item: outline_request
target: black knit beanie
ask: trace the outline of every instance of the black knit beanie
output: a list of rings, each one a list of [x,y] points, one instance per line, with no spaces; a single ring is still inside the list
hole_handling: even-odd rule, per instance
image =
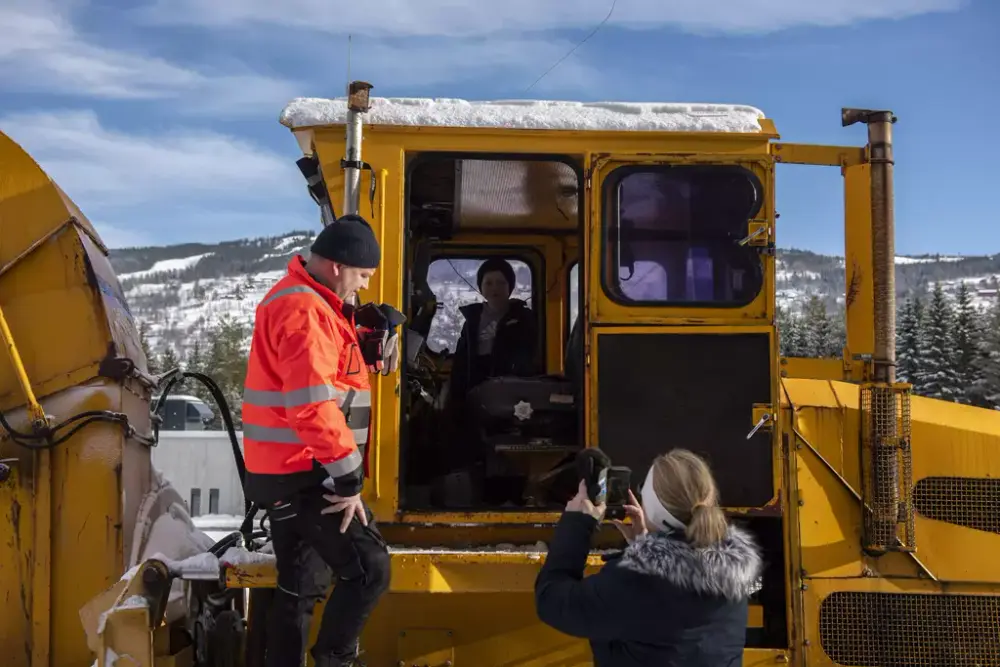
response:
[[[509,294],[513,293],[516,280],[515,273],[510,263],[501,258],[490,258],[481,265],[477,273],[477,285],[481,292],[484,277],[488,272],[499,271],[504,275],[509,287]]]
[[[380,247],[371,227],[363,218],[357,215],[349,214],[339,218],[333,223],[326,226],[317,236],[311,246],[310,251],[317,256],[352,267],[370,269],[377,268],[380,260]]]

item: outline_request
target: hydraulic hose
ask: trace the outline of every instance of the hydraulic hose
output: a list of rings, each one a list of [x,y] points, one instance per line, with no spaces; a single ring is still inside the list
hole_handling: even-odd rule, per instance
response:
[[[132,437],[149,446],[155,445],[155,439],[138,434],[130,423],[127,414],[104,410],[92,410],[79,413],[68,418],[54,426],[45,428],[36,432],[26,433],[18,431],[7,421],[4,415],[0,412],[0,425],[8,434],[13,442],[26,448],[35,450],[48,449],[55,447],[67,440],[80,430],[89,424],[99,421],[119,423],[123,426],[127,437]],[[68,432],[56,437],[58,432],[74,423],[79,422]]]
[[[230,409],[223,393],[215,381],[207,375],[197,372],[188,372],[178,368],[168,371],[160,376],[160,382],[168,381],[152,410],[153,414],[159,417],[159,411],[173,388],[187,378],[195,379],[203,384],[211,394],[219,410],[229,437],[241,485],[245,487],[246,473],[244,460],[236,433]],[[155,438],[158,443],[159,437],[159,419],[156,419],[154,427]]]
[[[189,372],[176,368],[168,371],[159,376],[161,385],[166,380],[164,388],[152,409],[154,416],[154,437],[157,443],[159,439],[159,425],[161,418],[159,414],[166,399],[175,386],[189,378],[199,381],[207,388],[215,402],[222,418],[230,441],[241,485],[244,491],[245,518],[239,532],[244,535],[245,543],[249,546],[252,535],[253,519],[258,509],[257,505],[248,501],[245,494],[246,476],[245,462],[240,447],[230,408],[222,391],[212,378],[200,372]]]

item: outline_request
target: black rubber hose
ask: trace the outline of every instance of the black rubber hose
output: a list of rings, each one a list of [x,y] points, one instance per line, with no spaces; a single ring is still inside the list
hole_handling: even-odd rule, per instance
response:
[[[221,415],[229,437],[241,485],[245,487],[246,479],[246,472],[244,459],[239,444],[230,409],[223,393],[215,381],[207,375],[197,372],[189,372],[175,369],[164,374],[164,378],[170,378],[154,408],[154,414],[158,413],[166,398],[174,386],[189,378],[199,381],[208,389],[216,403]],[[156,431],[157,441],[159,434],[159,428],[157,424]]]
[[[153,409],[153,413],[157,415],[170,392],[176,385],[189,378],[199,381],[208,389],[216,403],[221,415],[229,437],[241,485],[244,490],[245,513],[249,514],[254,507],[246,498],[245,494],[246,474],[245,462],[239,444],[230,409],[223,393],[215,381],[210,377],[202,373],[182,371],[178,369],[172,369],[162,375],[160,381],[168,380]],[[157,442],[159,437],[159,429],[158,420],[153,420],[156,422],[155,435]],[[250,531],[240,529],[245,534]]]
[[[130,424],[127,416],[123,413],[101,410],[92,410],[79,413],[70,417],[53,427],[49,427],[38,433],[22,433],[13,428],[0,412],[0,425],[9,435],[12,441],[23,447],[34,450],[51,449],[66,441],[77,432],[91,423],[99,421],[119,423],[124,427],[127,437],[132,437],[150,446],[154,445],[156,440],[138,434]],[[66,434],[56,438],[57,433],[74,422],[80,422]]]

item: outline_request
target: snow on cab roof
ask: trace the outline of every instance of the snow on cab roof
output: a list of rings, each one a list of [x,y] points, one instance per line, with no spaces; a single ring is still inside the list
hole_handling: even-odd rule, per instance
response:
[[[372,98],[370,111],[363,116],[365,124],[379,125],[533,129],[538,130],[578,130],[760,133],[762,129],[758,120],[765,117],[762,111],[752,106],[722,104],[548,101],[517,100],[473,101],[458,99],[398,98]],[[347,115],[346,98],[295,98],[281,112],[280,123],[292,129],[316,126],[345,124]]]

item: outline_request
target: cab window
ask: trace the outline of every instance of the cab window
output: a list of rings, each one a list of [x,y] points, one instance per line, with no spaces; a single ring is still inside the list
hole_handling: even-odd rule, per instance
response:
[[[454,353],[465,321],[460,310],[464,305],[485,301],[477,285],[477,272],[487,258],[439,258],[431,262],[427,280],[436,298],[438,306],[431,324],[427,344],[428,349],[435,354]],[[533,310],[533,290],[534,282],[531,267],[524,261],[504,256],[515,272],[515,286],[510,298],[523,300],[528,308]]]
[[[732,165],[623,167],[611,173],[604,184],[605,252],[604,289],[613,300],[632,305],[699,305],[719,307],[738,307],[750,303],[761,290],[763,278],[760,259],[755,248],[738,244],[747,234],[748,222],[761,211],[763,192],[759,179],[748,169]]]

